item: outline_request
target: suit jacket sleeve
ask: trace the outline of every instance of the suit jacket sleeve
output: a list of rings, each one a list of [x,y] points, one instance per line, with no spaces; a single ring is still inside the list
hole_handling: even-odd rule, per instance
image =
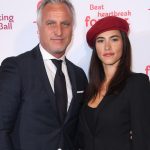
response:
[[[131,89],[132,96],[131,103],[131,122],[132,136],[133,150],[150,150],[150,83],[148,78],[146,75],[142,75],[137,78],[137,80],[134,80],[134,89]]]
[[[20,80],[19,73],[17,68],[17,64],[12,57],[3,61],[1,66],[0,69],[0,150],[13,150],[13,147],[10,139],[10,135],[13,129],[14,124],[17,118],[17,113],[19,108],[20,102]]]

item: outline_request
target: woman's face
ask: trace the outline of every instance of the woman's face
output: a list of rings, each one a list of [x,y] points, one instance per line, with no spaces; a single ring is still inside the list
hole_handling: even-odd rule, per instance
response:
[[[123,49],[123,43],[121,34],[119,30],[109,30],[111,31],[107,31],[100,34],[96,37],[96,49],[98,56],[102,63],[104,67],[109,65],[110,66],[117,66],[119,62],[122,55]]]

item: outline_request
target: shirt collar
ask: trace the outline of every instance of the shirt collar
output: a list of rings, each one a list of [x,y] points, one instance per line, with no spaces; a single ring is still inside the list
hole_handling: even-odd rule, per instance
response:
[[[60,60],[65,61],[65,55],[64,55],[60,58],[59,59],[55,57],[49,53],[43,48],[41,44],[39,44],[39,46],[42,56],[43,60],[57,59]]]

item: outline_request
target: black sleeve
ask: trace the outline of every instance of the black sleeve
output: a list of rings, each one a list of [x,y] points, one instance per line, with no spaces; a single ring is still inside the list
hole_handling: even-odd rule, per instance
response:
[[[20,100],[20,80],[19,73],[17,68],[17,64],[14,60],[14,58],[9,58],[5,60],[4,60],[1,65],[0,68],[0,150],[13,150],[13,146],[12,145],[10,136],[13,130],[13,127],[15,123],[17,115],[17,112],[19,108]]]
[[[132,144],[133,150],[150,150],[150,84],[148,76],[144,75],[139,76],[134,82],[134,88],[132,89],[131,104],[131,120],[132,138]]]

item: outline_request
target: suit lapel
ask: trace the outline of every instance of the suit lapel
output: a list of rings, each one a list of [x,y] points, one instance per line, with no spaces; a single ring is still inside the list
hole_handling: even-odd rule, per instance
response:
[[[66,59],[66,62],[68,73],[72,87],[73,98],[76,94],[77,89],[76,82],[75,73],[73,67],[70,62]]]
[[[70,61],[66,59],[66,62],[68,73],[70,80],[72,88],[72,92],[73,96],[69,107],[67,115],[65,121],[66,122],[69,118],[71,114],[72,108],[73,107],[75,106],[75,99],[77,92],[76,94],[77,88],[76,82],[75,71],[74,73],[75,69],[74,71],[72,64],[69,62]]]
[[[36,50],[35,53],[37,57],[36,56],[37,60],[36,58],[36,63],[35,68],[36,66],[37,74],[39,75],[41,84],[43,84],[43,88],[44,87],[46,92],[48,95],[53,107],[55,112],[56,112],[55,114],[57,114],[56,104],[55,103],[55,96],[49,81],[46,70],[44,64],[42,56],[38,45],[35,49]]]

